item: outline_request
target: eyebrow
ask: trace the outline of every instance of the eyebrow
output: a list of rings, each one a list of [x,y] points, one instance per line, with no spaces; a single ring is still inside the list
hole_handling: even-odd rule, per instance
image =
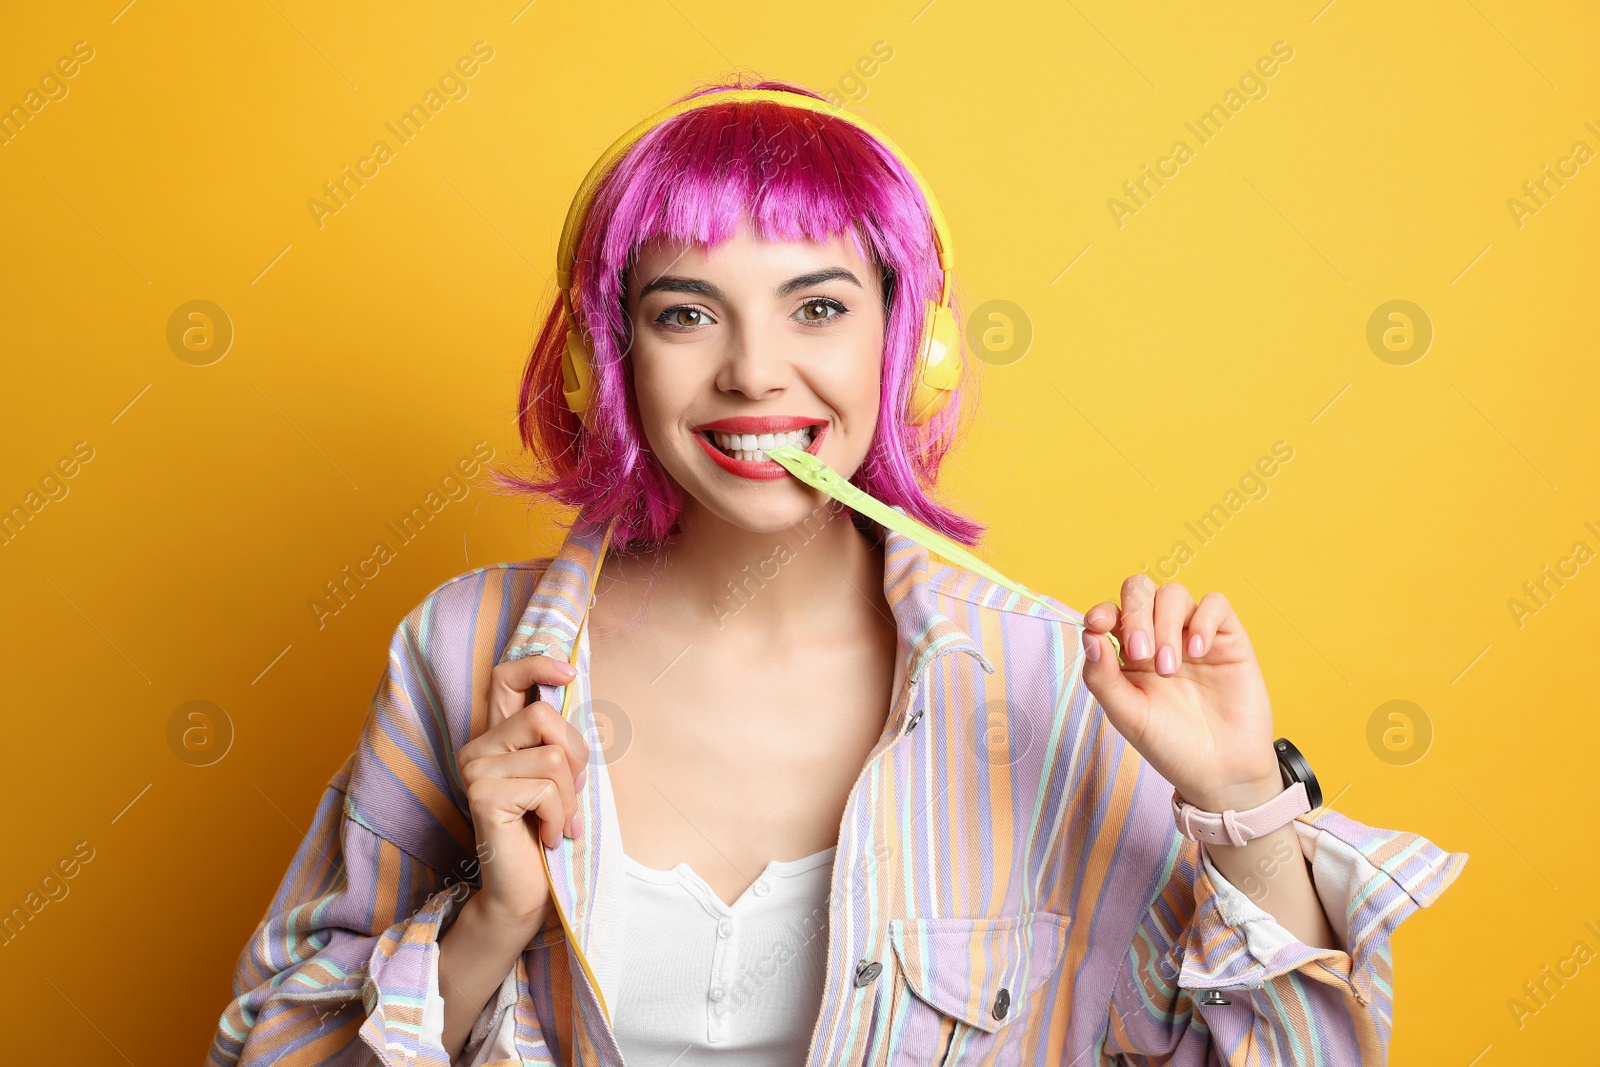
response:
[[[668,275],[663,275],[644,285],[639,294],[640,300],[657,291],[679,292],[705,296],[717,300],[727,300],[726,294],[713,283],[700,279]],[[781,299],[801,290],[832,280],[844,280],[864,289],[856,275],[847,269],[836,266],[822,269],[795,277],[779,286],[774,293],[776,298]]]

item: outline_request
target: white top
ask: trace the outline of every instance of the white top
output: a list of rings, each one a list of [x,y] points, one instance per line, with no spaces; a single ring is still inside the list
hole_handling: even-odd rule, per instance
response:
[[[612,1027],[627,1067],[700,1067],[737,1063],[744,1067],[798,1067],[805,1061],[821,1005],[828,934],[828,896],[836,847],[800,859],[771,862],[730,908],[685,862],[666,872],[643,866],[624,853],[620,919],[623,924],[620,994],[612,1014]]]

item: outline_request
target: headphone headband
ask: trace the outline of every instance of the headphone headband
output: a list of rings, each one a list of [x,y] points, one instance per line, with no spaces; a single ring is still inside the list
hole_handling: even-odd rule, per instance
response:
[[[616,140],[593,164],[581,184],[569,208],[558,248],[557,261],[558,288],[570,298],[577,240],[600,183],[616,162],[635,144],[656,127],[683,113],[708,106],[754,101],[767,101],[828,116],[852,124],[874,138],[904,166],[922,192],[933,228],[942,277],[939,304],[945,305],[949,298],[953,254],[948,228],[939,205],[915,164],[881,131],[864,119],[824,100],[785,90],[729,90],[707,93],[670,105],[641,121]]]

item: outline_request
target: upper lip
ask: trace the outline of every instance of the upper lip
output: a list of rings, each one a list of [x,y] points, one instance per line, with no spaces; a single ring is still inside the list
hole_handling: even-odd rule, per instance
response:
[[[788,432],[810,426],[826,426],[828,419],[800,416],[767,415],[763,416],[742,416],[725,418],[701,424],[694,428],[699,432],[713,431],[744,434],[770,434]]]

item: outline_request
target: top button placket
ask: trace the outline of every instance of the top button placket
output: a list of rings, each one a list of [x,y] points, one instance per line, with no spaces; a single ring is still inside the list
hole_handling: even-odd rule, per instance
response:
[[[726,1043],[729,1039],[729,1023],[733,1008],[732,999],[733,989],[728,985],[737,963],[734,940],[737,931],[735,918],[730,914],[720,918],[715,929],[710,985],[707,1002],[707,1041],[713,1044]]]

